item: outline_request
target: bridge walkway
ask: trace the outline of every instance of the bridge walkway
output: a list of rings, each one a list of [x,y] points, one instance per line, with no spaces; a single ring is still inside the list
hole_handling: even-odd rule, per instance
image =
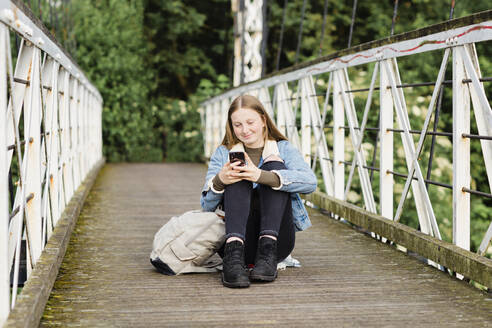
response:
[[[302,262],[302,268],[290,268],[280,272],[277,280],[270,284],[253,284],[250,288],[238,290],[223,288],[219,274],[196,274],[170,277],[156,273],[149,261],[153,235],[168,218],[199,206],[199,193],[206,170],[203,164],[108,164],[102,169],[79,218],[67,252],[41,322],[41,327],[182,327],[197,326],[218,327],[222,326],[349,327],[490,327],[492,323],[492,298],[484,293],[384,244],[380,243],[340,222],[331,219],[315,210],[310,210],[313,228],[298,234],[294,256]]]

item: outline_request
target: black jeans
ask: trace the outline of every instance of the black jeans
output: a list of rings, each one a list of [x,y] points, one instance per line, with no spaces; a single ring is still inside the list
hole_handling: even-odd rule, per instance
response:
[[[242,180],[242,181],[226,186],[224,194],[224,202],[226,233],[226,238],[235,236],[240,238],[244,241],[245,247],[245,258],[246,264],[253,264],[255,260],[258,238],[263,235],[271,235],[277,237],[277,258],[279,262],[286,258],[293,250],[295,243],[295,229],[293,221],[290,193],[274,190],[269,186],[258,184],[257,188],[253,189],[253,184],[249,181]],[[277,161],[271,161],[263,164],[260,168],[267,171],[286,169],[284,163]]]

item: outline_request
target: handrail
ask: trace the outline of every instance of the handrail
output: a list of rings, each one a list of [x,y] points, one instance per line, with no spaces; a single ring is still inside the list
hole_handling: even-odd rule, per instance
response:
[[[84,74],[82,70],[71,56],[54,37],[45,26],[32,12],[24,3],[22,0],[0,0],[0,21],[9,27],[25,40],[28,40],[57,61],[65,69],[82,84],[102,102],[102,97],[97,89]]]
[[[481,24],[492,20],[492,10],[488,10],[482,12],[459,18],[450,20],[416,30],[399,34],[378,40],[372,41],[341,50],[319,58],[285,68],[276,72],[271,73],[260,79],[243,84],[240,86],[226,90],[222,93],[203,102],[202,107],[211,102],[215,101],[216,97],[223,98],[229,94],[237,91],[248,92],[248,90],[253,90],[259,87],[267,87],[277,84],[280,80],[288,82],[296,80],[296,76],[309,74],[316,75],[332,71],[339,68],[355,66],[365,63],[383,59],[406,56],[420,52],[435,50],[448,47],[452,41],[451,38],[464,32],[469,33],[466,28],[473,24],[474,28]],[[424,37],[435,38],[438,43],[428,40],[419,46],[426,46],[425,50],[420,48],[413,51],[407,51],[403,53],[388,53],[383,47],[390,44],[398,44],[403,45],[409,43],[414,43]],[[327,65],[336,62],[344,63],[351,60],[358,55],[362,57],[367,53],[372,56],[377,54],[377,58],[362,61],[358,60],[348,63],[331,66]],[[474,40],[477,42],[488,40],[479,38]],[[446,35],[451,31],[457,31],[452,35]],[[463,42],[457,40],[458,44],[463,44]],[[315,71],[305,72],[307,69]]]
[[[103,100],[98,90],[88,79],[70,56],[26,6],[19,0],[0,0],[0,293],[0,327],[6,319],[10,310],[15,305],[18,289],[22,244],[25,248],[26,273],[28,279],[65,208],[79,186],[94,166],[102,161],[102,125],[101,117]],[[21,39],[15,70],[12,65],[11,31]]]

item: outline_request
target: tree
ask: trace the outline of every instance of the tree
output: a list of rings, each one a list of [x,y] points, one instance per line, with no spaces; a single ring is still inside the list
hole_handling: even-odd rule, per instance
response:
[[[109,161],[154,161],[162,158],[161,148],[153,128],[154,115],[150,108],[149,95],[152,89],[152,80],[156,74],[148,66],[147,62],[148,46],[144,33],[143,18],[144,8],[141,1],[125,1],[113,0],[101,1],[79,0],[73,2],[73,12],[74,30],[77,40],[76,60],[99,90],[104,100],[103,117],[103,127],[104,153]]]

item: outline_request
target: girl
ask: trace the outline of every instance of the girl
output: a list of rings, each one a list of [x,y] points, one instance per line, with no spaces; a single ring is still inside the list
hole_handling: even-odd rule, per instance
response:
[[[306,210],[298,193],[311,193],[316,189],[317,179],[297,149],[293,147],[276,127],[259,100],[252,96],[244,95],[236,98],[229,107],[225,135],[221,144],[211,157],[201,198],[201,205],[204,211],[214,211],[220,203],[225,211],[226,241],[224,248],[222,281],[225,287],[249,287],[250,280],[267,282],[275,280],[277,276],[277,263],[283,260],[292,252],[295,242],[295,231],[307,229],[311,224]],[[243,152],[245,161],[229,161],[229,152]],[[249,274],[246,265],[253,265],[254,267]]]

